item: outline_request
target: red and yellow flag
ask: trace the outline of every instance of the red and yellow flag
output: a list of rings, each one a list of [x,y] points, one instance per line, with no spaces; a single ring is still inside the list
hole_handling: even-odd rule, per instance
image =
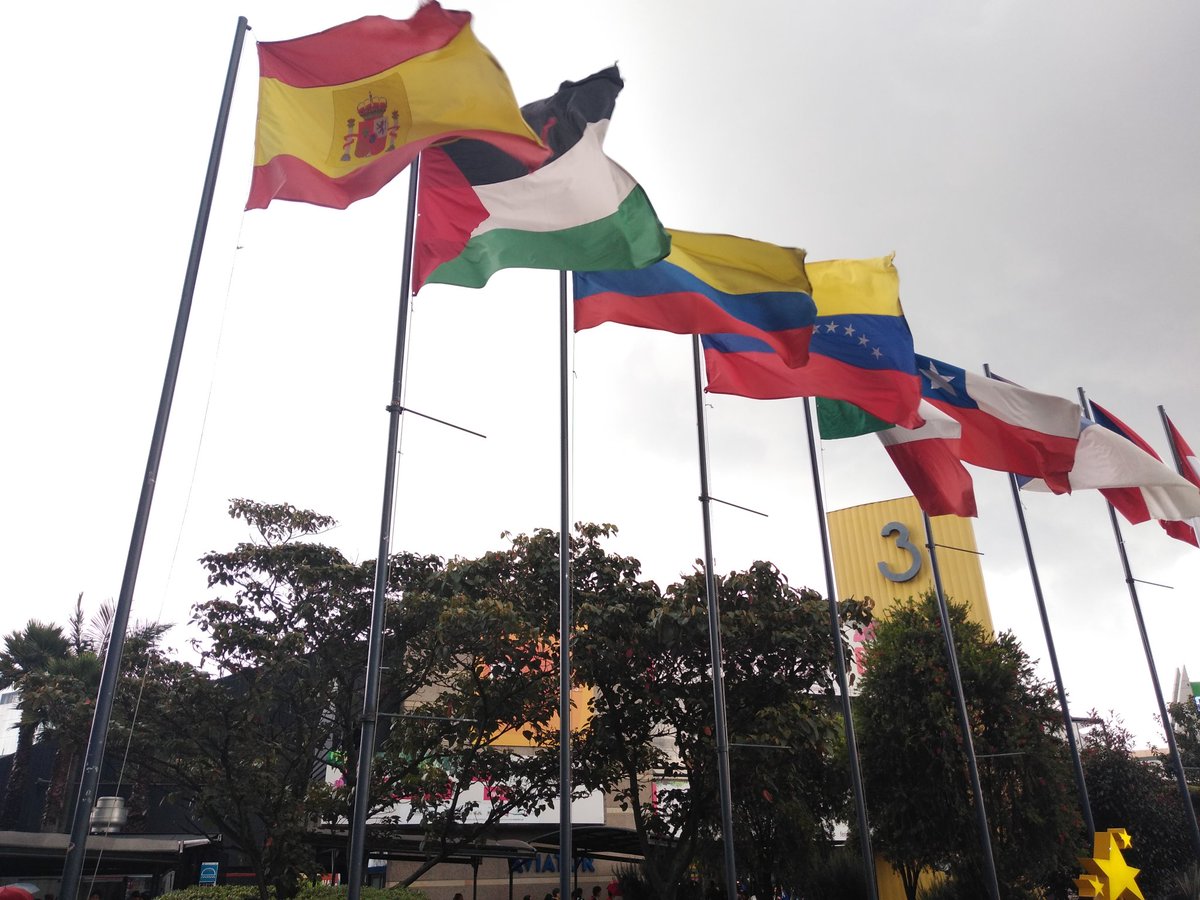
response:
[[[247,209],[264,208],[275,198],[340,208],[377,192],[430,144],[458,137],[472,137],[494,144],[533,168],[550,153],[524,121],[504,71],[471,32],[470,13],[443,9],[437,2],[428,2],[406,21],[371,15],[315,34],[286,41],[259,43],[260,83],[254,170]]]

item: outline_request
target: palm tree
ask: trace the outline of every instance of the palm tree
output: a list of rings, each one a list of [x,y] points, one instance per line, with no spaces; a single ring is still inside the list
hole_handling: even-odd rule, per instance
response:
[[[88,736],[104,658],[107,650],[114,610],[111,601],[104,603],[90,621],[86,622],[80,593],[65,634],[61,627],[31,620],[24,629],[6,636],[0,658],[0,685],[10,684],[20,692],[21,719],[18,728],[18,743],[0,811],[0,830],[16,828],[27,786],[34,742],[38,739],[55,740],[57,749],[43,813],[43,829],[61,831],[70,785],[75,782]],[[128,629],[126,648],[128,660],[143,659],[170,626],[137,621]]]
[[[36,697],[39,708],[44,711],[43,736],[57,745],[43,810],[42,830],[54,832],[64,830],[69,788],[76,777],[86,747],[101,675],[101,660],[93,651],[85,649],[53,661],[44,674],[32,680],[30,689]]]
[[[81,594],[70,620],[69,652],[53,662],[42,675],[32,680],[31,687],[43,712],[42,724],[45,736],[58,744],[45,800],[42,825],[44,831],[62,831],[66,829],[70,786],[78,783],[84,754],[91,728],[102,670],[110,639],[115,608],[111,600],[104,602],[85,628]],[[124,659],[127,670],[145,662],[147,655],[171,626],[138,621],[127,628]]]
[[[20,692],[21,718],[18,727],[18,741],[0,811],[0,830],[13,829],[18,822],[21,805],[28,781],[34,740],[39,727],[45,722],[45,711],[38,706],[40,698],[32,685],[47,674],[53,664],[69,655],[71,646],[60,627],[30,620],[23,630],[13,632],[4,639],[4,649],[0,653],[0,684],[10,685]]]

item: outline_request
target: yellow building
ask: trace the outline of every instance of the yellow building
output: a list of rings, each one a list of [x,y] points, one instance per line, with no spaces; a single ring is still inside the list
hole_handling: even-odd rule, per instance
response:
[[[935,588],[921,511],[914,497],[904,497],[830,512],[827,517],[838,598],[873,598],[875,618],[881,618],[896,599],[905,599]],[[971,520],[954,516],[933,517],[932,528],[944,591],[948,597],[968,605],[968,615],[991,631],[993,626]],[[879,900],[906,900],[899,877],[882,858],[877,857]],[[857,674],[863,673],[861,644],[871,638],[869,632],[854,634]]]
[[[838,598],[872,598],[875,602],[874,616],[880,617],[897,597],[903,599],[933,590],[934,583],[920,507],[912,496],[831,511],[827,516]],[[948,597],[968,604],[971,617],[993,630],[971,519],[940,515],[931,520],[944,590]]]

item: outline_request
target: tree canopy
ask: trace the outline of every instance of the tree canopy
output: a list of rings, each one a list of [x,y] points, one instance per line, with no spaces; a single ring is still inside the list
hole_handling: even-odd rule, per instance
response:
[[[1118,718],[1111,715],[1103,719],[1092,710],[1088,716],[1101,722],[1083,734],[1080,753],[1096,828],[1101,831],[1114,827],[1124,827],[1132,839],[1132,845],[1124,854],[1131,865],[1143,870],[1137,879],[1147,897],[1158,896],[1166,887],[1172,875],[1183,870],[1194,861],[1190,835],[1177,785],[1170,769],[1154,757],[1135,758],[1133,736]]]
[[[428,857],[407,874],[408,884],[464,846],[487,840],[507,817],[541,812],[558,798],[558,534],[549,528],[505,537],[500,548],[466,559],[397,552],[389,559],[378,738],[371,786],[355,784],[375,562],[353,562],[321,539],[334,519],[289,505],[233,500],[229,514],[250,526],[253,538],[201,557],[210,592],[192,608],[202,663],[184,663],[159,646],[160,625],[130,635],[109,745],[127,747],[133,791],[151,780],[173,784],[177,798],[235,847],[257,878],[260,896],[291,896],[316,869],[313,828],[345,836],[356,790],[369,790],[374,830],[421,834]],[[698,566],[665,588],[643,577],[639,560],[610,550],[611,525],[580,524],[571,536],[572,672],[588,705],[575,710],[572,755],[576,791],[604,790],[632,814],[651,892],[667,900],[723,878],[713,691],[704,571]],[[807,886],[832,841],[834,823],[850,819],[848,781],[825,598],[791,584],[773,564],[760,561],[717,578],[739,878],[758,896]],[[876,629],[855,709],[875,846],[902,871],[913,893],[919,872],[938,868],[969,884],[980,867],[971,801],[940,629],[931,599],[899,603]],[[1083,842],[1054,697],[1011,634],[992,636],[950,606],[998,865],[1006,896],[1018,897],[1073,870]],[[4,639],[0,675],[23,691],[19,755],[39,733],[57,741],[66,785],[80,748],[70,735],[85,734],[108,628],[102,612],[88,628],[81,604],[67,630],[35,622]],[[1090,751],[1102,805],[1127,777],[1146,782],[1140,803],[1166,805],[1143,768],[1126,774],[1121,734],[1110,734]],[[866,629],[869,607],[852,601],[840,605],[844,631]],[[2,815],[9,814],[22,771],[16,759]],[[1115,808],[1113,825],[1136,822],[1123,808]]]
[[[180,795],[235,842],[256,874],[264,898],[270,886],[289,896],[303,876],[317,869],[306,835],[315,821],[345,826],[353,806],[367,640],[375,562],[354,563],[314,538],[335,524],[332,518],[288,505],[235,500],[229,513],[252,526],[257,538],[201,558],[215,595],[195,606],[192,619],[205,636],[202,667],[172,664],[159,667],[141,721],[155,740],[140,743],[139,761],[179,784]],[[544,722],[545,713],[532,714],[535,681],[511,675],[535,659],[534,669],[545,668],[535,648],[518,658],[512,647],[537,648],[545,627],[536,625],[531,639],[526,608],[514,611],[513,602],[470,596],[471,583],[495,585],[495,574],[428,556],[400,553],[390,558],[380,711],[384,717],[373,774],[370,809],[380,813],[404,800],[410,813],[390,820],[422,823],[441,851],[430,855],[429,866],[474,835],[473,807],[461,798],[472,783],[490,778],[517,782],[510,753],[488,752],[498,737],[525,719]],[[499,808],[481,827],[492,826],[505,807]],[[331,777],[313,778],[328,767]]]
[[[3,650],[0,654],[0,684],[10,685],[20,692],[20,718],[15,752],[0,811],[0,830],[12,829],[17,825],[29,778],[29,769],[36,732],[49,715],[43,707],[44,698],[37,687],[49,676],[52,665],[69,655],[70,645],[60,626],[30,620],[24,628],[5,637]]]
[[[898,869],[910,900],[915,900],[917,880],[923,871],[948,870],[964,884],[981,884],[982,862],[964,750],[935,597],[927,595],[917,600],[898,601],[879,622],[866,654],[866,670],[855,705],[855,719],[875,847]],[[1039,886],[1064,880],[1087,843],[1082,833],[1065,744],[1060,737],[1061,717],[1052,687],[1035,678],[1033,664],[1010,632],[992,636],[978,623],[968,619],[966,605],[948,603],[1001,890],[1008,897],[1025,897]]]
[[[583,735],[581,755],[592,778],[632,811],[646,861],[646,873],[658,897],[670,897],[697,856],[720,858],[713,692],[703,571],[696,570],[660,594],[652,582],[640,581],[637,560],[604,555],[593,545],[584,553],[605,576],[603,591],[577,596],[578,635],[575,652],[578,677],[595,688],[591,720]],[[832,645],[826,603],[812,591],[794,589],[772,564],[758,561],[747,570],[718,578],[728,728],[731,745],[731,776],[736,788],[735,831],[743,837],[736,850],[754,891],[768,896],[783,877],[795,877],[814,847],[829,840],[831,823],[844,800],[844,779],[831,766],[838,730],[831,694]],[[862,605],[850,603],[842,611],[847,627],[863,627],[867,619]],[[672,786],[650,793],[656,773]],[[709,864],[709,876],[719,877],[719,871]]]

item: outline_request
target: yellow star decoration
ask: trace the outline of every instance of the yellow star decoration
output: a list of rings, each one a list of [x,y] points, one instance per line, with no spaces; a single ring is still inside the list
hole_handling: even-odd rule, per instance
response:
[[[1079,859],[1085,873],[1075,881],[1080,898],[1102,898],[1106,900],[1123,900],[1127,898],[1145,899],[1136,882],[1136,877],[1140,870],[1127,865],[1120,850],[1131,847],[1131,838],[1123,828],[1114,828],[1095,834],[1093,859]]]

